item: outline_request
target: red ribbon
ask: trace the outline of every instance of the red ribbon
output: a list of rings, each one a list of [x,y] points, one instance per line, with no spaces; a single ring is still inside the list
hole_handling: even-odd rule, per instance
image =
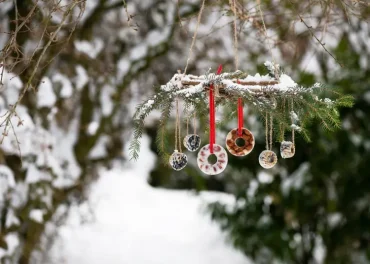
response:
[[[215,133],[216,128],[215,123],[215,107],[214,92],[214,88],[213,83],[210,87],[209,96],[210,118],[210,133],[209,137],[210,145],[210,153],[213,153],[213,146],[215,143],[216,136]],[[221,73],[222,69],[222,65],[219,65],[217,72],[217,76],[218,75]]]
[[[238,109],[237,107],[238,115],[238,135],[240,136],[242,135],[243,121],[243,105],[242,98],[238,98]],[[239,83],[239,79],[238,82],[236,83]]]
[[[243,105],[242,98],[238,98],[238,135],[240,136],[242,135],[243,121]]]

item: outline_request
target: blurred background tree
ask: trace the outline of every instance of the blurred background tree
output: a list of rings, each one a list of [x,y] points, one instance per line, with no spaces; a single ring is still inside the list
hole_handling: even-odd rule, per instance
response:
[[[123,150],[131,135],[132,115],[136,104],[155,91],[151,87],[166,83],[178,69],[184,68],[201,1],[189,0],[124,1],[118,0],[20,1],[0,0],[0,43],[1,97],[0,104],[3,140],[0,150],[1,202],[1,228],[0,243],[2,260],[12,263],[37,263],[52,241],[54,232],[63,221],[71,204],[83,202],[90,185],[99,176],[96,169],[102,166],[111,166],[114,160],[124,161],[128,156]],[[180,172],[174,172],[160,163],[148,179],[151,186],[168,188],[223,191],[234,194],[238,200],[234,208],[217,203],[210,205],[210,213],[230,235],[234,245],[260,263],[368,263],[370,258],[370,207],[369,169],[365,166],[370,159],[370,131],[368,114],[370,103],[370,30],[369,26],[370,10],[368,2],[343,0],[335,1],[279,1],[267,0],[255,1],[237,0],[240,69],[253,73],[260,72],[262,63],[267,59],[276,61],[300,84],[307,86],[319,81],[356,97],[356,105],[351,109],[342,109],[343,130],[328,134],[317,122],[311,125],[312,142],[308,143],[298,136],[295,158],[288,160],[279,159],[279,165],[268,171],[260,169],[257,158],[264,145],[263,127],[254,114],[247,110],[244,121],[256,136],[256,147],[250,155],[243,159],[230,157],[228,169],[217,177],[204,177],[195,165],[194,156],[189,160],[192,165]],[[233,16],[229,1],[207,1],[188,73],[201,74],[221,63],[227,69],[233,69]],[[158,117],[154,114],[147,124],[147,132],[154,140]],[[219,143],[229,130],[236,126],[236,122],[219,126]],[[201,133],[205,143],[208,135]],[[267,28],[265,33],[261,16]]]

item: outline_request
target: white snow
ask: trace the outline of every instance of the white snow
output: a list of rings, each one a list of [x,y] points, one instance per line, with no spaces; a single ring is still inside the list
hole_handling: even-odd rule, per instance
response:
[[[19,154],[18,146],[19,146],[23,156],[33,152],[32,140],[35,138],[32,132],[35,128],[35,126],[30,116],[26,107],[19,105],[17,108],[17,113],[20,118],[21,116],[22,124],[18,126],[19,121],[17,117],[13,115],[11,121],[14,127],[14,130],[21,144],[18,145],[15,137],[14,133],[9,132],[7,137],[4,140],[1,146],[4,152],[15,154]],[[0,116],[4,116],[6,114],[6,110],[0,111]],[[0,130],[3,134],[4,128],[3,126]]]
[[[139,59],[144,57],[147,53],[148,47],[146,43],[142,43],[140,44],[135,46],[132,50],[130,54],[130,59],[131,61],[135,60],[139,60]]]
[[[327,105],[329,107],[331,107],[334,103],[331,99],[327,98],[325,98],[324,101]]]
[[[4,165],[0,165],[0,208],[2,211],[2,205],[3,207],[5,201],[7,198],[9,190],[15,187],[15,183],[14,174],[12,170],[10,170],[10,168]]]
[[[364,99],[369,105],[370,103],[370,91],[368,91],[364,93]]]
[[[298,116],[294,111],[290,111],[290,116],[293,122],[295,122],[299,121],[299,117]]]
[[[97,159],[105,157],[108,153],[107,152],[106,146],[109,141],[109,137],[105,135],[101,135],[103,136],[100,136],[94,147],[93,147],[89,153],[88,157],[91,159]]]
[[[296,34],[298,35],[306,31],[307,31],[307,27],[303,24],[305,23],[294,21],[294,24],[293,25],[294,29],[293,29],[295,33]]]
[[[341,213],[337,212],[333,213],[331,213],[327,215],[328,226],[331,228],[335,228],[336,227],[343,221],[343,215]]]
[[[225,73],[219,76],[211,73],[207,76],[203,75],[200,76],[186,75],[176,73],[166,85],[162,85],[161,88],[164,91],[170,91],[178,88],[177,94],[185,94],[187,97],[193,94],[202,92],[204,89],[204,84],[215,78],[221,78],[220,83],[224,85],[226,90],[236,90],[248,92],[253,93],[262,89],[266,88],[266,85],[260,85],[257,83],[264,82],[273,82],[277,81],[279,82],[276,84],[267,85],[269,89],[279,90],[283,92],[298,86],[291,77],[285,74],[280,74],[279,81],[269,75],[261,75],[257,72],[254,76],[250,74],[243,79],[238,80],[242,82],[254,82],[258,84],[252,85],[245,85],[236,83],[236,80],[226,79],[230,73]],[[189,86],[185,89],[183,89],[182,81],[197,81],[200,83],[195,85]],[[268,67],[278,68],[280,65],[274,65],[268,61],[264,63]]]
[[[300,68],[304,70],[303,71],[314,74],[319,77],[322,75],[321,68],[317,55],[317,52],[315,48],[313,48],[306,52],[306,53],[300,63]]]
[[[163,31],[156,30],[150,31],[147,37],[147,38],[146,42],[151,46],[155,46],[167,40],[169,33],[169,28],[167,27],[166,29],[165,27]]]
[[[23,206],[26,202],[28,199],[28,184],[25,183],[21,181],[17,183],[12,193],[11,194],[11,202],[10,204],[12,208],[19,208]]]
[[[145,114],[145,113],[148,109],[153,107],[153,104],[156,102],[152,99],[150,99],[142,106],[138,115],[138,118],[144,114]]]
[[[204,89],[202,84],[197,84],[199,85],[196,85],[192,87],[186,89],[182,89],[182,90],[176,92],[176,94],[184,94],[188,97],[196,93],[199,93],[203,91]]]
[[[13,6],[13,1],[2,1],[1,3],[1,7],[0,12],[2,18],[3,16],[3,15],[7,13]]]
[[[303,129],[299,126],[295,124],[291,124],[291,128],[299,132],[300,131]]]
[[[13,104],[18,100],[19,96],[20,89],[24,86],[21,80],[18,76],[11,72],[8,72],[8,70],[3,70],[3,67],[0,67],[0,74],[3,73],[2,80],[1,80],[3,85],[0,85],[0,89],[1,93],[5,95],[8,104]]]
[[[258,189],[259,185],[258,181],[253,179],[253,180],[250,181],[249,187],[246,192],[249,198],[254,197],[255,194]]]
[[[42,171],[37,168],[34,164],[29,164],[27,169],[25,182],[30,184],[35,183],[42,181],[51,181],[52,179],[50,173],[47,171]]]
[[[270,70],[268,71],[272,71],[273,72],[274,70],[279,68],[279,64],[276,64],[270,61],[267,61],[264,63],[265,67],[266,67]]]
[[[4,257],[5,256],[12,256],[19,245],[20,242],[17,233],[13,232],[8,234],[5,236],[5,241],[7,245],[7,250],[2,248],[0,248],[0,258]]]
[[[202,193],[199,197],[189,191],[184,191],[157,189],[150,187],[147,182],[147,177],[156,162],[154,154],[149,151],[149,138],[145,136],[142,141],[142,151],[138,161],[126,164],[124,168],[118,168],[117,163],[114,170],[108,171],[101,171],[101,176],[97,182],[91,189],[88,202],[93,210],[93,218],[89,223],[81,224],[82,211],[86,211],[86,205],[80,210],[77,205],[71,207],[71,211],[66,224],[59,228],[59,237],[51,250],[49,263],[92,264],[108,263],[113,264],[131,263],[140,264],[223,264],[227,263],[240,264],[246,264],[251,263],[244,255],[233,248],[226,240],[218,225],[210,220],[209,215],[205,214],[204,204],[205,200],[217,200],[228,203],[235,201],[234,197],[219,193]]]
[[[281,89],[293,88],[297,86],[297,83],[294,82],[291,77],[285,74],[282,74],[279,79],[280,90]]]
[[[3,188],[4,186],[13,187],[15,186],[15,182],[14,175],[13,171],[7,166],[2,164],[0,164],[0,177],[1,181],[5,181],[0,184],[0,188]]]
[[[296,171],[295,171],[288,177],[283,178],[281,185],[282,193],[285,195],[289,195],[291,189],[298,190],[299,190],[303,187],[304,183],[308,180],[307,173],[310,167],[310,165],[308,162],[304,162],[298,167]]]
[[[102,50],[104,46],[104,41],[100,38],[96,38],[91,42],[85,40],[79,41],[77,39],[74,43],[76,50],[87,55],[91,58],[93,59],[97,58],[97,57]]]
[[[80,23],[82,24],[87,18],[91,16],[91,14],[97,6],[99,4],[98,0],[90,0],[85,2],[85,9],[81,18],[81,19]],[[75,15],[77,15],[80,11],[79,9],[75,9]]]
[[[320,235],[316,235],[315,238],[315,244],[314,248],[313,253],[316,263],[320,264],[324,263],[324,262],[326,255],[326,248],[323,241],[322,237]]]
[[[150,99],[150,100],[147,101],[146,105],[147,107],[151,107],[154,103],[155,101]]]
[[[31,210],[29,214],[29,218],[38,223],[43,223],[43,217],[44,213],[43,210],[39,209],[35,209]]]
[[[114,87],[111,86],[106,84],[101,88],[100,101],[102,108],[102,113],[104,116],[108,116],[112,111],[114,106],[112,101],[112,97],[115,92],[116,91]]]
[[[37,105],[39,108],[44,107],[53,107],[56,101],[56,96],[53,90],[52,83],[49,77],[43,77],[39,86],[37,94]]]
[[[94,121],[94,122],[89,123],[88,127],[87,128],[87,133],[90,135],[95,135],[97,131],[97,130],[99,127],[99,123]]]
[[[61,83],[62,87],[60,94],[61,97],[63,98],[67,98],[71,96],[72,96],[73,89],[72,84],[68,77],[60,73],[55,73],[53,76],[52,81]]]
[[[7,229],[12,226],[19,226],[20,222],[20,221],[16,216],[14,210],[10,208],[9,207],[6,215],[6,219],[5,226]]]
[[[190,80],[190,78],[189,77],[193,75],[188,75],[184,76],[183,74],[176,73],[166,85],[162,85],[161,88],[164,91],[170,91],[174,89],[183,89],[182,80]]]
[[[55,142],[52,152],[54,159],[59,161],[61,165],[64,164],[63,168],[64,172],[58,174],[56,179],[53,180],[53,186],[59,188],[63,188],[72,184],[80,177],[81,170],[77,162],[73,148],[76,142],[78,134],[76,132],[79,128],[77,120],[72,122],[67,131],[60,130],[57,126],[53,125],[51,129],[51,132],[57,140]]]
[[[88,83],[89,77],[87,73],[87,72],[83,66],[79,65],[77,65],[76,68],[76,72],[77,74],[75,82],[76,83],[76,87],[79,91],[80,90]]]
[[[120,82],[121,82],[123,78],[127,73],[130,68],[131,63],[130,62],[125,56],[118,61],[117,68],[118,68],[117,77],[117,81]]]
[[[260,171],[257,176],[259,182],[263,184],[271,183],[273,180],[273,176],[270,174],[264,171]]]

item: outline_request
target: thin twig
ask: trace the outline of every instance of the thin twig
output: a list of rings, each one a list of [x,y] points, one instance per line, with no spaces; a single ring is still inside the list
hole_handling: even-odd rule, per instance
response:
[[[231,7],[234,14],[233,28],[234,32],[234,56],[235,70],[238,70],[239,67],[238,62],[238,43],[237,26],[237,20],[236,5],[236,0],[229,0]]]
[[[177,14],[179,22],[180,28],[184,30],[185,34],[188,35],[188,31],[186,29],[183,25],[182,23],[182,19],[180,15],[180,1],[182,0],[178,0],[177,3]]]
[[[122,0],[123,2],[124,9],[127,16],[127,23],[129,27],[136,31],[138,30],[138,27],[136,27],[132,26],[131,22],[133,17],[133,15],[130,15],[129,11],[128,13],[128,9],[127,4],[125,0]]]
[[[67,18],[71,12],[79,2],[80,1],[77,1],[70,5],[70,6],[68,10],[66,10],[63,16],[62,20],[55,31],[56,32],[54,32],[50,34],[50,38],[46,45],[44,46],[42,51],[40,55],[26,84],[18,98],[17,102],[13,105],[11,107],[7,112],[7,115],[4,121],[5,121],[5,125],[3,137],[0,142],[1,143],[6,135],[6,131],[7,127],[9,127],[11,120],[12,116],[15,115],[16,108],[23,98],[26,93],[31,86],[32,88],[32,83],[33,79],[36,74],[36,73],[39,68],[40,63],[46,52],[46,51],[55,40],[55,38],[65,23]]]
[[[298,16],[300,20],[305,26],[309,31],[311,35],[322,47],[325,51],[327,53],[341,66],[339,67],[344,67],[344,65],[340,62],[337,59],[325,46],[325,43],[324,43],[316,36],[312,27],[311,25],[310,27],[299,13],[296,9],[297,15],[297,16]],[[294,7],[294,3],[290,0],[290,2]]]
[[[189,49],[188,57],[186,63],[185,69],[184,70],[184,74],[186,74],[189,62],[190,61],[193,49],[196,39],[200,22],[204,8],[205,4],[205,0],[203,0],[202,3],[201,7],[199,11],[197,22],[194,34],[191,45]]]

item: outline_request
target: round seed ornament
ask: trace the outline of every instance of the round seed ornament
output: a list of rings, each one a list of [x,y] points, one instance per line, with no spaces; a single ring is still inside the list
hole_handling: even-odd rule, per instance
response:
[[[254,137],[253,135],[248,129],[244,128],[241,129],[241,135],[239,135],[237,127],[229,132],[226,138],[226,147],[227,149],[232,155],[237,156],[244,156],[248,154],[253,150],[255,143]],[[243,139],[241,140],[244,141],[244,145],[240,146],[235,142],[239,139]]]
[[[187,149],[192,152],[193,152],[199,149],[201,143],[201,139],[199,135],[194,134],[190,134],[184,137],[183,143],[186,148]]]
[[[269,150],[264,150],[259,156],[259,161],[260,165],[264,168],[269,169],[273,167],[274,167],[277,162],[277,156],[273,151]]]
[[[290,158],[294,156],[295,154],[295,147],[293,143],[294,142],[288,141],[282,141],[280,147],[280,151],[281,157],[285,159],[286,158]]]
[[[188,161],[187,157],[184,153],[178,152],[176,149],[172,155],[171,155],[169,159],[169,163],[172,168],[177,171],[181,170],[187,165],[187,161]]]
[[[213,144],[213,153],[216,157],[217,159],[216,163],[212,164],[208,161],[208,159],[212,154],[210,151],[210,145],[208,144],[204,146],[203,146],[198,153],[197,161],[199,169],[206,174],[211,175],[216,175],[224,171],[226,167],[228,162],[228,158],[227,153],[223,147],[217,144]]]

